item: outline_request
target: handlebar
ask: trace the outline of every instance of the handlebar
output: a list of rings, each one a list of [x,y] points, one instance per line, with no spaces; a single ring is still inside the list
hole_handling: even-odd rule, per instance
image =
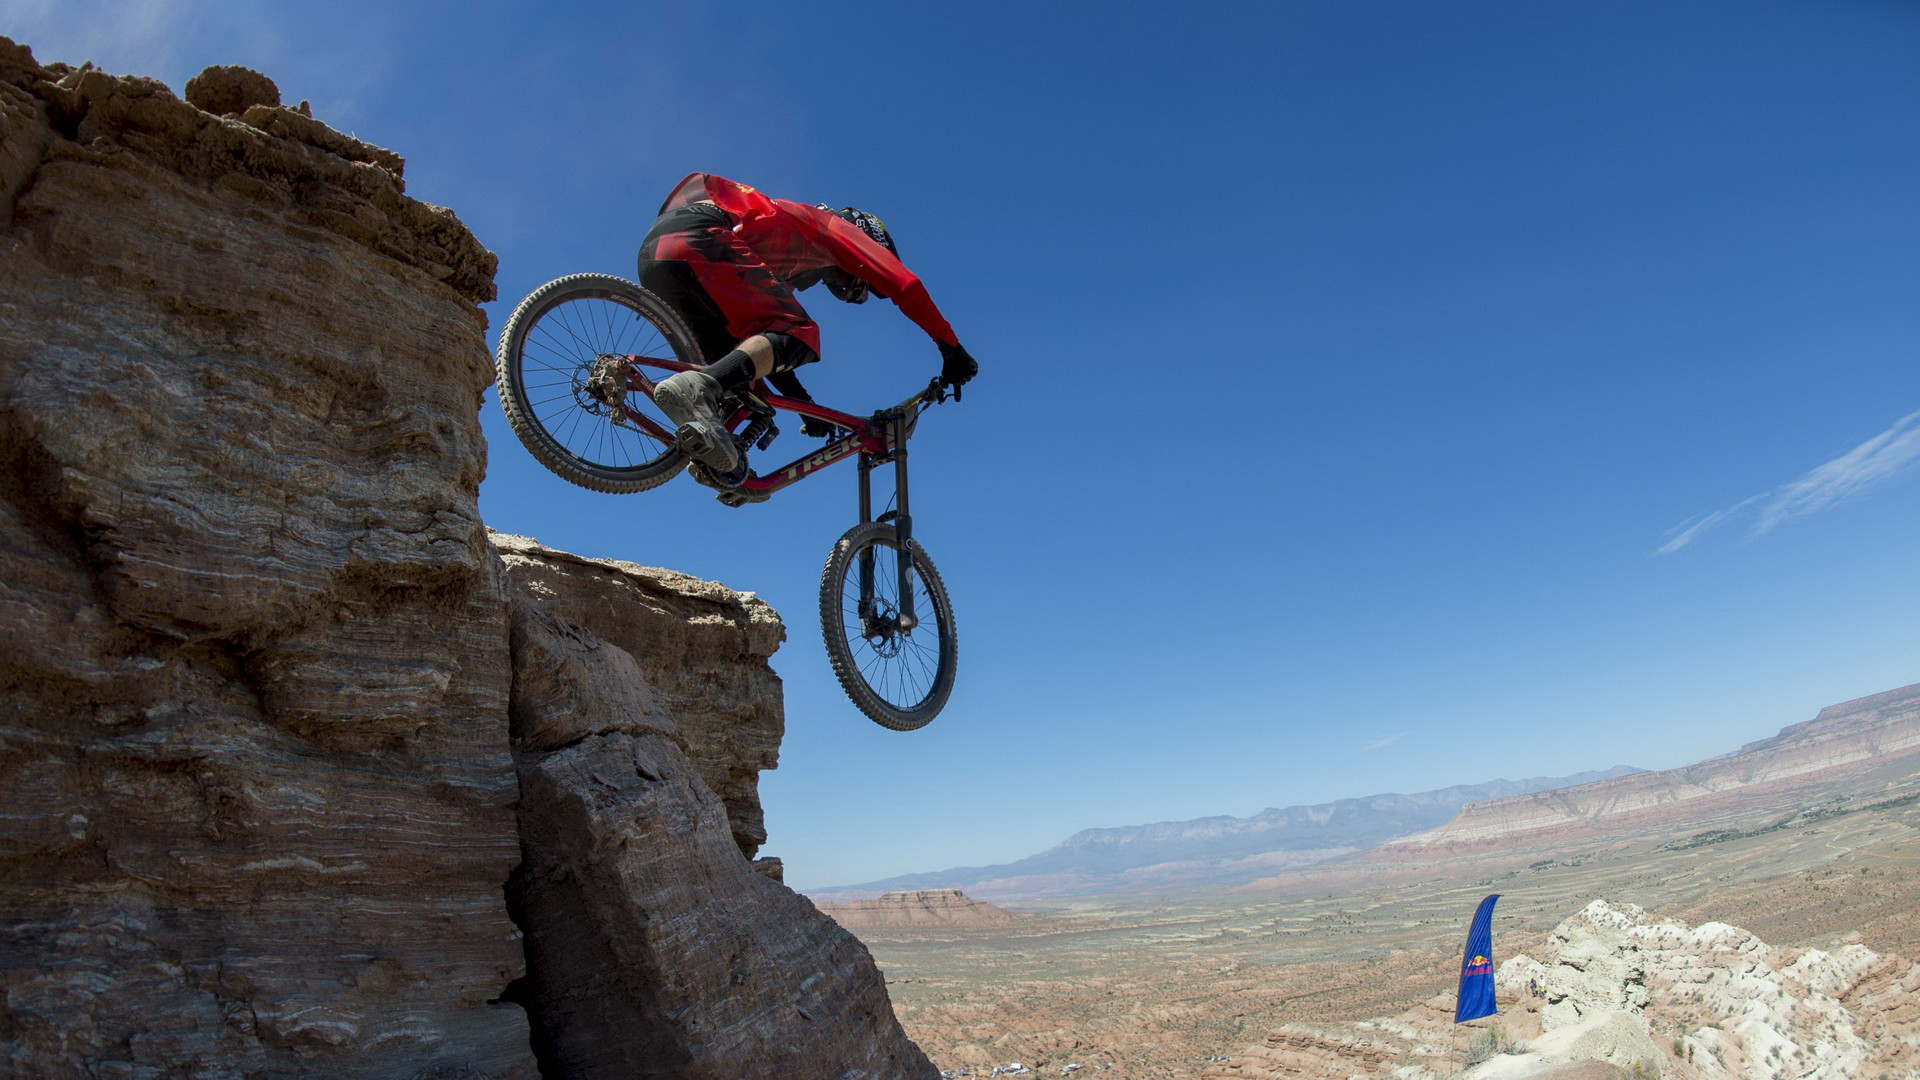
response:
[[[915,413],[931,405],[944,402],[947,398],[948,386],[941,377],[935,376],[926,387],[893,407],[893,410],[903,414]],[[960,399],[956,387],[953,397],[956,402]]]

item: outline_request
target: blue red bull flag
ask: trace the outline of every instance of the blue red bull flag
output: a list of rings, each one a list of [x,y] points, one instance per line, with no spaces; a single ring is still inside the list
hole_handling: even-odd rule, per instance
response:
[[[1465,948],[1458,993],[1455,1022],[1459,1023],[1496,1013],[1491,936],[1491,921],[1494,907],[1499,894],[1492,894],[1482,900],[1472,921]]]

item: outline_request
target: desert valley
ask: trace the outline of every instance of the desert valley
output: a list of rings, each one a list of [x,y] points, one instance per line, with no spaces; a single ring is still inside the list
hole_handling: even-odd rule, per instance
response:
[[[1584,1060],[1585,1075],[1707,1077],[1920,1075],[1920,786],[1920,686],[1828,708],[1818,719],[1689,769],[1627,775],[1571,789],[1471,804],[1452,824],[1350,856],[1233,886],[1028,897],[989,905],[951,887],[821,904],[874,951],[902,1025],[948,1075],[1086,1072],[1115,1077],[1533,1076]],[[1500,893],[1494,926],[1501,1015],[1455,1028],[1452,996],[1466,920],[1481,896]]]

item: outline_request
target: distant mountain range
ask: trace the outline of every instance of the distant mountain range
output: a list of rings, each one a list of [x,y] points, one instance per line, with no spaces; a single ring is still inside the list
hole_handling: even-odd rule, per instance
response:
[[[1078,895],[1248,885],[1267,889],[1338,873],[1416,877],[1455,863],[1479,876],[1510,863],[1555,859],[1602,844],[1697,845],[1753,836],[1852,813],[1905,807],[1920,799],[1920,683],[1830,706],[1813,718],[1722,756],[1659,773],[1619,766],[1602,772],[1452,787],[1411,795],[1389,794],[1267,811],[1242,819],[1229,816],[1082,831],[1049,850],[1008,864],[959,868],[807,892],[816,901],[846,901],[899,890],[958,888],[975,898],[1001,902],[1060,901]]]
[[[1316,805],[1266,809],[1249,817],[1215,816],[1184,821],[1083,830],[1047,851],[1009,863],[903,875],[872,882],[806,891],[816,901],[848,901],[892,891],[957,888],[982,899],[1020,900],[1085,893],[1186,886],[1214,886],[1246,883],[1275,872],[1366,851],[1386,841],[1434,829],[1455,818],[1466,804],[1560,789],[1633,774],[1642,770],[1621,766],[1564,777],[1495,781],[1412,794],[1383,794]]]
[[[1609,843],[1697,833],[1695,843],[1747,834],[1757,817],[1763,831],[1814,818],[1912,802],[1920,792],[1920,683],[1826,707],[1814,719],[1786,727],[1773,737],[1749,743],[1738,751],[1672,770],[1639,773],[1610,781],[1468,805],[1458,817],[1432,832],[1392,839],[1368,859],[1393,864],[1455,860],[1487,867],[1494,858],[1524,858]]]

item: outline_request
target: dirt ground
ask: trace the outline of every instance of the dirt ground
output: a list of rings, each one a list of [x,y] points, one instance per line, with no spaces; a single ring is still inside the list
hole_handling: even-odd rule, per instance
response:
[[[1238,892],[1103,899],[1053,911],[1020,929],[862,932],[887,978],[896,1011],[907,1030],[942,1069],[982,1075],[1014,1062],[1055,1076],[1074,1063],[1105,1077],[1193,1078],[1284,1024],[1343,1025],[1418,1009],[1448,1010],[1467,921],[1480,897],[1496,891],[1495,959],[1538,950],[1550,929],[1594,899],[1633,904],[1692,924],[1715,920],[1747,928],[1778,947],[1828,947],[1851,941],[1911,958],[1920,950],[1920,805],[1675,848],[1648,844],[1570,853],[1475,882],[1366,884],[1331,869],[1323,880],[1297,878],[1286,893]],[[1515,1030],[1531,1027],[1528,1002],[1501,1002]]]

